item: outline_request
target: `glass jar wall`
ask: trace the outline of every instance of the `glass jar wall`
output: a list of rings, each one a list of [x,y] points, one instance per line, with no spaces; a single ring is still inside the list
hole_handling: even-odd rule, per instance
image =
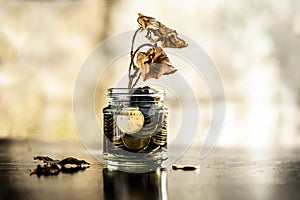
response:
[[[107,97],[108,99],[108,106],[103,109],[103,156],[105,160],[107,160],[108,167],[118,169],[122,168],[143,169],[159,168],[163,160],[167,160],[167,133],[168,113],[167,109],[164,105],[164,101],[165,95],[164,90],[151,88],[146,86],[147,87],[133,89],[123,88],[112,88],[108,89]]]

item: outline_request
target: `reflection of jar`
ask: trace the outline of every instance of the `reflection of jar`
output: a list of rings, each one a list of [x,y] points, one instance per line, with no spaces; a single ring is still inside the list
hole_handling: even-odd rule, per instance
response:
[[[140,199],[163,200],[168,199],[167,192],[167,172],[159,170],[154,171],[145,173],[131,173],[115,170],[110,170],[106,168],[102,170],[103,180],[103,184],[104,198],[105,200],[134,199]]]
[[[138,167],[157,166],[161,164],[163,160],[167,159],[167,117],[168,113],[163,104],[165,95],[164,90],[146,87],[142,88],[133,89],[121,88],[110,88],[107,95],[109,105],[103,109],[103,143],[103,156],[107,161],[109,166],[117,168],[120,167]]]

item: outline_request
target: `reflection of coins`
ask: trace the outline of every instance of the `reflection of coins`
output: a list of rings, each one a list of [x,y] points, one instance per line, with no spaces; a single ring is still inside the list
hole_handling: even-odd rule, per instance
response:
[[[131,135],[125,134],[122,139],[125,146],[130,149],[133,150],[138,151],[136,150],[141,150],[147,147],[150,141],[150,138],[147,138],[135,137]]]
[[[129,134],[133,134],[137,132],[143,127],[144,121],[144,117],[142,113],[138,110],[138,107],[125,107],[127,108],[123,108],[117,116],[117,118],[116,122],[119,129],[123,132]]]

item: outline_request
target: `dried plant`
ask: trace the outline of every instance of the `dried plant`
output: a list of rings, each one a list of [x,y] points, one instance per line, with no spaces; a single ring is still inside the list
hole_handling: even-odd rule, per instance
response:
[[[145,81],[151,78],[159,78],[163,75],[171,74],[177,71],[172,64],[163,48],[183,48],[189,45],[182,39],[178,37],[178,33],[173,29],[169,28],[152,17],[145,16],[139,13],[137,21],[140,26],[135,32],[133,36],[130,55],[131,57],[128,75],[129,79],[128,88],[133,88],[137,83],[142,75],[143,80]],[[145,37],[148,39],[150,43],[146,43],[139,46],[134,50],[134,44],[136,36],[139,32],[143,32],[143,30],[147,32]],[[148,47],[147,51],[142,51],[140,50],[145,47]]]

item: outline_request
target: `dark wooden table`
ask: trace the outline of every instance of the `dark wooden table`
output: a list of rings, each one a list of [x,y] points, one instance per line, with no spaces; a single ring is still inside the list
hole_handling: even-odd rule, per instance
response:
[[[274,149],[250,151],[243,149],[215,149],[208,157],[203,160],[198,159],[193,149],[177,162],[183,164],[191,163],[200,165],[200,171],[181,171],[168,168],[162,171],[140,174],[113,171],[109,171],[93,157],[87,153],[82,145],[78,142],[66,142],[56,143],[33,141],[15,141],[1,140],[0,145],[0,199],[20,199],[24,200],[43,199],[116,199],[169,199],[173,200],[202,199],[279,199],[300,199],[300,149]],[[61,173],[56,176],[43,176],[29,175],[29,170],[38,164],[32,157],[36,155],[47,155],[54,158],[60,159],[71,156],[89,161],[92,165],[87,170],[71,174]]]

